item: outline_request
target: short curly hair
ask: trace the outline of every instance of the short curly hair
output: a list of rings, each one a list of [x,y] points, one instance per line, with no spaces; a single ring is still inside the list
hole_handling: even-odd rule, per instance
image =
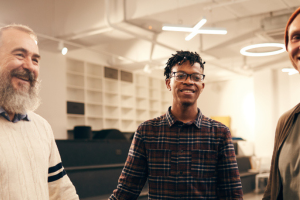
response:
[[[205,62],[202,62],[202,59],[199,54],[195,52],[195,53],[188,51],[184,51],[180,50],[182,51],[177,51],[177,53],[176,54],[172,54],[172,58],[171,56],[166,64],[166,66],[164,69],[164,77],[165,75],[167,80],[168,79],[170,78],[171,71],[173,66],[177,65],[176,64],[180,65],[187,61],[188,60],[192,66],[195,63],[199,63],[201,68],[204,70],[204,66]]]

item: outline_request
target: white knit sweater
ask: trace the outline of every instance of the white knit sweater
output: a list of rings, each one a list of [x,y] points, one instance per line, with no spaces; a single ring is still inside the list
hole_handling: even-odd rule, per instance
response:
[[[47,121],[40,116],[32,112],[27,113],[31,121],[22,120],[16,123],[10,122],[0,115],[0,200],[75,200],[79,199],[75,189],[69,178],[65,173],[61,164],[61,160],[54,138],[51,128]]]

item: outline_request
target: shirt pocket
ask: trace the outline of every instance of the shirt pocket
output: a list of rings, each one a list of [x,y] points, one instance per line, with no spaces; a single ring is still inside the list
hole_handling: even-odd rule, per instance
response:
[[[149,172],[150,176],[169,176],[170,172],[171,150],[159,149],[150,149],[149,151],[148,149],[148,154],[149,160],[148,164]]]
[[[198,178],[211,178],[215,176],[216,172],[217,156],[217,152],[214,150],[192,150],[191,153],[191,173],[193,177]]]

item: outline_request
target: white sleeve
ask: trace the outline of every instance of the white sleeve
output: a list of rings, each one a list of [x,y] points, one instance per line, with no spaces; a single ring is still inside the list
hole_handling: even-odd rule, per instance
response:
[[[76,190],[74,186],[67,175],[62,164],[61,158],[55,141],[51,127],[50,128],[50,124],[47,131],[50,131],[52,136],[50,139],[51,144],[51,148],[49,158],[48,180],[49,195],[49,199],[52,200],[79,200],[79,198],[77,194],[76,195]]]

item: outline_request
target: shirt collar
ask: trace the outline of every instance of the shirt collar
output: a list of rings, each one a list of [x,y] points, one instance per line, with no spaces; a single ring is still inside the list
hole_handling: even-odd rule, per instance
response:
[[[178,121],[180,121],[175,118],[175,117],[171,112],[171,106],[170,106],[166,114],[166,118],[168,123],[170,127],[176,123]],[[187,124],[196,124],[194,125],[198,128],[200,128],[202,118],[202,114],[199,108],[197,108],[198,112],[196,119],[190,122],[186,123]]]
[[[27,113],[23,114],[16,114],[13,120],[12,121],[13,123],[17,123],[19,121],[23,120],[30,121],[30,120]],[[9,117],[7,112],[0,106],[0,115],[4,117],[6,120],[11,121]]]

